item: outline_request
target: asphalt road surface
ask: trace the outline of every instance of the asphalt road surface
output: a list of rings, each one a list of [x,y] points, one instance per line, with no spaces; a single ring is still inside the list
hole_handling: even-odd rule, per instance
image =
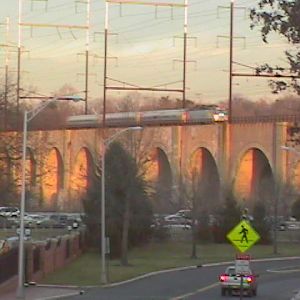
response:
[[[182,299],[197,300],[240,299],[240,296],[221,296],[221,291],[218,279],[219,274],[225,271],[225,265],[219,266],[207,266],[179,271],[174,271],[155,275],[141,279],[111,287],[86,289],[83,295],[63,299],[86,300],[163,300],[184,300]],[[297,290],[300,290],[300,259],[289,260],[254,262],[250,262],[255,273],[259,274],[257,296],[252,298],[259,300],[290,300]],[[249,299],[249,297],[244,296],[243,299]]]

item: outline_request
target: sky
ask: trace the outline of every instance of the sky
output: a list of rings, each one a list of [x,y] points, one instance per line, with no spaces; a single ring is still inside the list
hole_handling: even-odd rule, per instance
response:
[[[109,24],[107,77],[142,87],[162,87],[176,89],[182,87],[183,71],[182,65],[183,51],[183,40],[184,8],[159,7],[147,5],[119,4],[110,3],[108,13]],[[203,103],[214,103],[228,100],[229,41],[230,19],[230,0],[188,0],[188,31],[186,92],[189,99]],[[65,84],[71,85],[79,91],[85,91],[85,59],[83,54],[86,50],[86,41],[87,29],[57,29],[53,27],[36,27],[22,26],[21,43],[25,50],[21,59],[21,87],[25,89],[33,87],[40,93],[48,95],[58,90]],[[262,43],[259,29],[250,30],[249,9],[255,6],[258,0],[235,0],[234,25],[234,38],[233,61],[253,67],[266,63],[285,64],[283,52],[286,47],[285,41],[274,35],[270,37],[269,44]],[[87,20],[86,0],[22,0],[22,22],[36,24],[85,25]],[[105,0],[90,0],[91,5],[89,39],[90,62],[89,67],[89,93],[91,98],[102,98],[103,92],[104,21],[105,9]],[[4,24],[9,16],[9,28],[7,37],[5,25],[0,25],[0,44],[18,44],[18,0],[0,0],[0,23]],[[272,99],[272,95],[265,79],[250,77],[233,77],[233,94],[256,100],[261,98]],[[17,57],[16,52],[9,52],[9,69],[12,80],[16,79]],[[146,97],[168,96],[182,98],[179,93],[145,92]],[[125,91],[114,92],[109,90],[107,97],[124,97],[129,93]],[[7,53],[4,47],[0,47],[0,67],[4,66]],[[234,64],[234,72],[242,72],[251,73],[251,69]],[[183,0],[164,0],[169,3],[183,3]],[[116,82],[109,80],[108,85],[116,85]],[[147,2],[155,3],[155,0],[148,0]]]

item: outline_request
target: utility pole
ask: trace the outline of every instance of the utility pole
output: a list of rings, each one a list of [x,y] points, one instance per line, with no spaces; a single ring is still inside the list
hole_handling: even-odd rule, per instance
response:
[[[9,65],[10,57],[9,52],[9,48],[15,46],[10,46],[9,43],[9,33],[10,21],[9,17],[7,17],[5,23],[0,23],[0,25],[4,25],[6,29],[5,32],[5,44],[0,44],[0,48],[3,47],[5,48],[5,65],[4,70],[5,74],[4,75],[5,80],[4,87],[4,108],[3,125],[3,129],[6,130],[7,128],[7,115],[8,95],[8,83]]]
[[[9,58],[10,60],[8,48],[6,48],[5,55],[5,86],[4,105],[4,130],[8,129],[7,128],[7,114],[8,96],[8,80],[9,62]],[[6,44],[8,44],[9,36],[9,30],[10,20],[8,16],[6,19]]]
[[[102,113],[103,117],[102,123],[103,133],[105,130],[105,121],[106,115],[105,117],[106,111],[106,101],[107,73],[107,60],[108,40],[108,18],[109,14],[108,10],[109,8],[109,4],[106,0],[105,5],[105,13],[104,40],[104,54],[103,79],[103,109]],[[103,141],[105,137],[103,135]]]
[[[218,39],[221,38],[229,38],[229,69],[228,80],[229,84],[228,89],[228,122],[231,123],[232,121],[232,80],[233,74],[232,76],[233,70],[233,40],[236,39],[243,39],[244,41],[244,46],[245,44],[245,37],[235,37],[234,34],[234,12],[236,9],[245,10],[247,9],[244,7],[236,7],[234,4],[234,0],[231,0],[230,5],[230,7],[224,6],[218,6],[218,15],[220,9],[230,9],[230,30],[229,37],[227,36],[221,35],[217,36],[217,48],[218,46]]]
[[[183,88],[183,93],[182,98],[183,96],[182,103],[183,101],[182,106],[184,109],[186,106],[186,67],[187,49],[187,39],[188,13],[188,0],[185,0],[184,5],[185,3],[184,12],[184,37],[183,56],[183,85],[182,90]]]
[[[22,30],[21,26],[22,22],[22,0],[19,0],[18,4],[18,48],[17,67],[17,110],[17,121],[18,125],[17,126],[19,125],[19,121],[20,97],[20,84],[21,66],[21,43],[22,35],[21,37]]]
[[[230,46],[229,65],[229,94],[228,113],[228,120],[230,124],[232,121],[232,70],[233,52],[233,24],[234,6],[234,0],[231,0],[230,11]]]
[[[86,30],[86,32],[89,32],[89,24],[90,20],[89,16],[90,6],[90,0],[84,0],[87,5],[87,17],[86,24],[84,25],[57,24],[43,23],[38,23],[22,22],[22,4],[23,0],[19,0],[18,27],[18,47],[17,78],[17,115],[19,120],[20,101],[21,79],[21,70],[22,36],[22,27],[30,27],[31,31],[35,28],[55,28],[59,33],[59,29],[69,29],[72,34],[72,29],[77,30]],[[86,52],[88,52],[89,42],[89,33],[86,33]],[[48,0],[32,0],[32,10],[33,8],[33,1],[45,1],[45,10],[47,10],[47,4]],[[86,102],[85,112],[87,109],[87,100]],[[86,74],[88,71],[88,67],[86,67]],[[86,99],[87,97],[87,88],[86,86]]]
[[[89,49],[90,37],[89,39],[90,33],[90,0],[85,0],[87,1],[86,4],[87,5],[86,12],[86,50],[85,75],[85,114],[87,114],[88,110],[88,97],[89,79]]]

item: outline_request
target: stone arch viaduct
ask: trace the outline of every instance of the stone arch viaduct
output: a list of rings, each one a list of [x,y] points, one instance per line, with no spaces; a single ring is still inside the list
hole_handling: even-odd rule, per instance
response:
[[[289,139],[289,128],[293,125],[285,122],[267,122],[265,123],[239,123],[233,124],[223,123],[208,125],[146,127],[140,132],[127,132],[119,136],[118,140],[142,159],[148,163],[147,177],[161,187],[164,201],[170,201],[178,204],[177,209],[183,206],[178,197],[183,183],[194,180],[197,173],[198,192],[202,194],[204,198],[203,203],[209,208],[217,206],[227,189],[232,189],[238,201],[250,208],[256,198],[266,201],[272,206],[271,201],[276,193],[276,187],[291,186],[293,195],[297,194],[300,184],[300,156],[293,152],[282,150],[281,146],[286,145]],[[99,128],[89,129],[55,130],[51,131],[29,131],[28,136],[28,147],[26,163],[27,176],[26,184],[36,196],[27,200],[28,209],[45,210],[54,209],[66,211],[77,211],[82,209],[79,195],[87,189],[90,177],[97,167],[101,158],[103,131]],[[2,174],[8,166],[9,161],[2,152]],[[172,210],[174,207],[161,203],[156,205],[158,210]],[[120,129],[107,129],[105,133],[107,138]],[[283,200],[282,209],[288,210],[288,204]]]

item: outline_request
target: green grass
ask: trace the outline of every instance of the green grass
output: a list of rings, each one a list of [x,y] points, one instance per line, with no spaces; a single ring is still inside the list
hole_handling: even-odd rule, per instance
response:
[[[230,261],[234,260],[235,255],[237,252],[233,246],[229,244],[205,244],[197,246],[197,259],[191,259],[191,244],[180,242],[170,242],[166,243],[153,243],[143,247],[131,250],[129,254],[129,260],[130,266],[125,267],[120,265],[119,260],[109,260],[109,282],[116,282],[128,279],[151,272],[179,267],[196,265],[213,262]],[[66,284],[82,286],[99,285],[100,279],[100,255],[95,252],[91,251],[84,254],[75,261],[66,267],[47,276],[42,283],[53,284]],[[300,250],[297,244],[291,244],[286,243],[282,244],[278,244],[278,255],[273,255],[273,246],[254,245],[249,252],[252,258],[280,257],[289,256],[300,256]]]
[[[58,229],[52,228],[54,229],[38,228],[39,229],[33,228],[35,229],[31,229],[31,239],[34,240],[46,240],[47,238],[51,238],[64,235],[64,234],[68,234],[68,230],[67,229],[63,229],[57,228]],[[0,232],[0,240],[8,238],[13,236],[17,236],[17,230],[16,228],[12,228],[10,229],[1,229]]]

